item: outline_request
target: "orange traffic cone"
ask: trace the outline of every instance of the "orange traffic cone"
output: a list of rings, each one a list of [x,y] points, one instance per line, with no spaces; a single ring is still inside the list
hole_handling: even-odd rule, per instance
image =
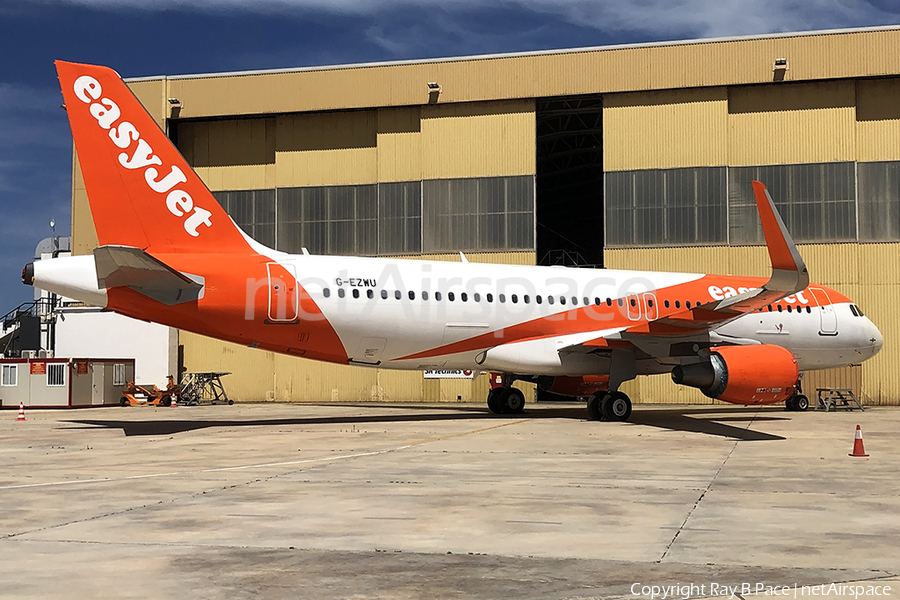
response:
[[[26,419],[25,418],[24,405],[21,401],[18,414],[17,421],[25,421]]]
[[[857,425],[856,430],[854,442],[853,451],[849,456],[854,457],[867,457],[870,455],[865,453],[862,436],[861,429],[859,425]]]
[[[169,397],[171,398],[170,408],[176,408],[177,406],[177,398],[173,395]]]

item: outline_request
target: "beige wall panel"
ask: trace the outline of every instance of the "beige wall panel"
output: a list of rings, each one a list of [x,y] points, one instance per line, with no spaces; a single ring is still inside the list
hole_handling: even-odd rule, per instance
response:
[[[424,384],[424,379],[422,371],[401,371],[377,369],[376,393],[372,397],[373,401],[390,402],[423,402],[424,394],[423,390]]]
[[[98,239],[86,190],[77,155],[73,146],[72,188],[71,223],[72,240],[71,245],[73,254],[80,255],[90,254],[94,248],[99,245]]]
[[[729,88],[729,115],[728,164],[733,166],[845,161],[854,160],[856,156],[855,133],[855,87],[852,81],[736,87]]]
[[[893,161],[900,160],[900,78],[887,78],[889,79],[857,80],[857,105],[856,116],[858,153],[857,161]]]
[[[275,400],[286,402],[318,402],[327,401],[368,402],[378,399],[378,372],[374,369],[315,362],[305,359],[279,354],[275,354]]]
[[[251,118],[208,121],[180,122],[178,126],[178,146],[187,161],[194,167],[258,166],[275,163],[275,141],[276,130],[274,118]]]
[[[276,165],[248,165],[244,166],[195,168],[195,170],[210,190],[215,191],[223,191],[274,188],[276,180]]]
[[[165,122],[169,115],[169,106],[166,93],[166,81],[162,79],[156,80],[148,80],[128,83],[128,86],[132,92],[159,126],[165,131]]]
[[[858,365],[851,366],[814,371],[810,371],[804,374],[802,382],[803,393],[810,399],[811,409],[816,407],[818,394],[816,390],[826,388],[850,388],[859,399],[862,383],[862,366]]]
[[[276,118],[276,183],[278,187],[362,184],[377,182],[376,111],[349,111],[340,113],[286,115]]]
[[[534,102],[530,100],[423,107],[422,132],[422,151],[423,179],[534,174],[535,170],[535,125]]]
[[[605,250],[604,257],[606,267],[612,269],[704,273],[714,274],[757,276],[765,277],[769,275],[771,270],[766,248],[761,246],[733,247],[716,246],[712,247],[662,248],[639,249]]]
[[[476,263],[503,264],[528,265],[536,265],[536,252],[507,252],[505,253],[465,253],[465,257],[469,262]],[[416,259],[455,262],[460,262],[460,257],[458,253],[456,254],[430,254],[412,257],[407,257]]]
[[[900,371],[897,367],[900,362],[900,320],[896,314],[897,292],[896,280],[885,279],[883,283],[860,286],[858,297],[854,298],[867,316],[879,329],[884,339],[884,345],[879,354],[862,364],[862,399],[867,403],[885,405],[900,405]]]
[[[184,347],[184,366],[188,372],[229,372],[233,374],[222,378],[222,382],[229,397],[237,402],[259,402],[272,400],[275,387],[275,357],[273,353],[221,341],[184,331],[179,331],[179,341]]]
[[[700,166],[712,166],[725,165],[727,160],[727,143],[728,101],[726,87],[704,89],[676,90],[605,95],[603,101],[604,170],[609,171]]]
[[[399,108],[379,109],[377,113],[377,177],[379,182],[415,181],[422,179],[421,113],[420,106]]]

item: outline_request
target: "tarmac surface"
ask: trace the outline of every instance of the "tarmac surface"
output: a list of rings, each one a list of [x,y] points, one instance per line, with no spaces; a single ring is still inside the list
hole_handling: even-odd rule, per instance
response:
[[[586,422],[584,405],[529,405],[526,415],[493,416],[484,407],[468,405],[239,405],[219,406],[28,411],[26,422],[16,422],[16,410],[0,412],[0,598],[316,598],[479,598],[554,599],[744,596],[776,585],[783,597],[900,597],[900,408],[876,407],[861,413],[788,413],[777,408],[636,406],[631,423]],[[850,458],[856,424],[861,424],[868,458]],[[814,588],[835,581],[854,588]]]

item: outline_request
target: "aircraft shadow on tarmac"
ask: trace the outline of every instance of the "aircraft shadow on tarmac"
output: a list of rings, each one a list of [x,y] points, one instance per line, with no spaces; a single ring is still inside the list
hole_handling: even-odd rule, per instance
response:
[[[176,419],[143,420],[79,419],[66,422],[94,428],[122,429],[126,436],[143,436],[168,435],[215,427],[255,427],[304,426],[328,424],[351,425],[399,422],[452,421],[472,420],[485,421],[511,417],[498,417],[480,408],[447,406],[434,413],[434,406],[398,414],[361,414],[331,417],[315,417],[256,419]],[[691,409],[678,408],[641,411],[639,406],[632,415],[629,424],[685,432],[696,433],[747,441],[772,441],[786,439],[780,436],[749,429],[751,423],[785,419],[758,413],[739,415],[733,413],[742,410],[729,408]],[[545,406],[531,408],[518,418],[531,419],[566,418],[576,420],[586,420],[585,409],[579,406]],[[743,427],[730,425],[725,422],[748,423]],[[599,427],[616,425],[598,423],[589,425]],[[404,405],[405,411],[414,408]]]

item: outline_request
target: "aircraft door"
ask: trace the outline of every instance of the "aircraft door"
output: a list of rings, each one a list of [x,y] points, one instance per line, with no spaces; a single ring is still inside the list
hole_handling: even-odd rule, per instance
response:
[[[819,333],[822,335],[837,335],[838,331],[837,326],[837,314],[826,291],[820,288],[809,288],[819,305],[817,308],[820,318],[820,329]]]
[[[626,313],[629,320],[636,321],[640,319],[642,311],[641,304],[641,300],[637,294],[632,293],[625,296]]]
[[[295,267],[291,264],[273,262],[267,264],[268,280],[268,320],[275,322],[291,322],[297,320],[299,296],[297,289],[296,274]]]

